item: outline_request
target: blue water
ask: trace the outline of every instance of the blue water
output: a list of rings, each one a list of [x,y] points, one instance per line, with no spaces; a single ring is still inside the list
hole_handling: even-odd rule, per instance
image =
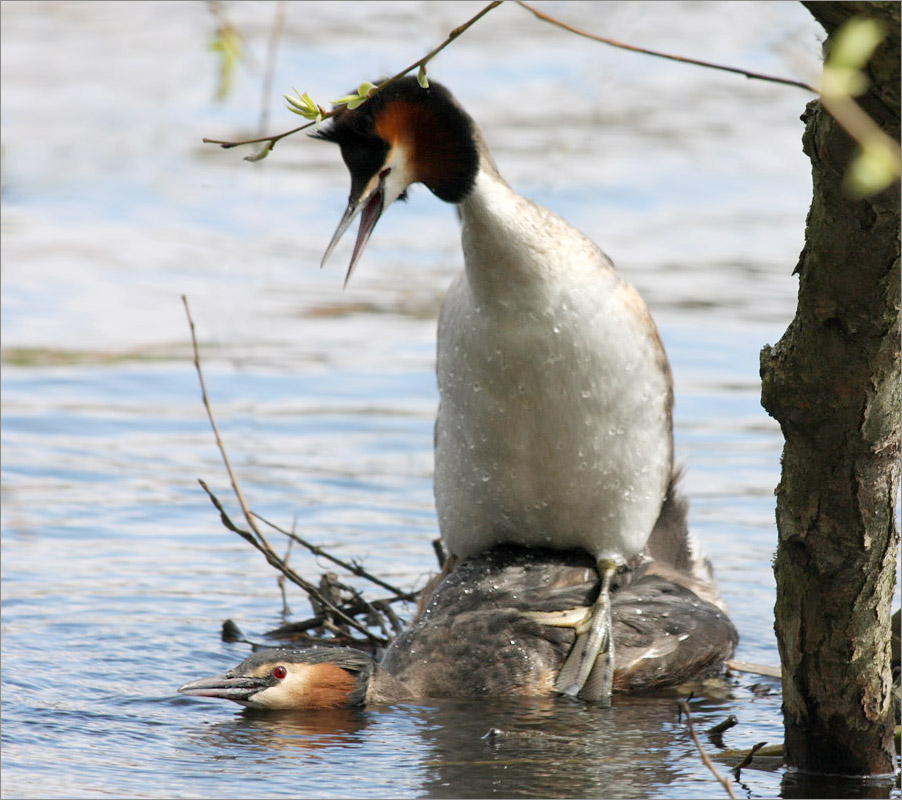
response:
[[[210,395],[241,486],[254,510],[407,589],[419,588],[436,568],[430,542],[437,534],[431,489],[435,319],[444,289],[461,263],[454,212],[422,190],[384,217],[350,286],[342,291],[347,242],[324,271],[317,264],[347,199],[347,177],[336,150],[301,136],[284,141],[262,164],[200,142],[255,134],[267,37],[277,9],[274,3],[227,4],[222,10],[243,33],[249,53],[226,103],[213,102],[217,63],[207,47],[216,23],[206,3],[3,2],[2,36],[2,794],[6,797],[383,797],[717,796],[720,789],[699,760],[671,694],[623,700],[607,711],[557,700],[522,703],[427,703],[283,717],[248,716],[235,707],[175,695],[177,685],[240,661],[247,646],[220,642],[219,624],[233,617],[252,638],[282,621],[276,573],[243,541],[223,527],[196,479],[201,478],[239,516],[200,399],[181,294],[188,295],[198,332]],[[793,314],[796,265],[810,193],[809,168],[800,146],[805,92],[613,50],[541,25],[522,9],[506,3],[445,51],[431,67],[479,121],[505,176],[517,189],[563,214],[599,242],[648,299],[675,371],[676,438],[694,530],[712,559],[741,639],[737,658],[771,665],[778,661],[772,627],[773,487],[778,483],[781,436],[759,405],[758,351],[779,338]],[[471,2],[288,3],[270,103],[270,131],[297,125],[278,98],[295,86],[325,104],[362,80],[407,66],[482,6]],[[802,79],[818,74],[819,31],[799,3],[589,3],[543,4],[578,26],[637,44]],[[693,712],[700,731],[734,713],[741,722],[724,737],[731,748],[782,739],[778,680],[740,675],[696,689]],[[751,769],[735,788],[744,797],[772,797],[780,793],[781,773]],[[313,581],[332,566],[294,549],[291,565]],[[289,591],[288,603],[299,618],[309,611],[305,596]]]

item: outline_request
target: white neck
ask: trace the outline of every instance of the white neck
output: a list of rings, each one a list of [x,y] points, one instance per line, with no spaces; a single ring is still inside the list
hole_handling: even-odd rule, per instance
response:
[[[464,258],[472,291],[485,302],[503,300],[509,303],[514,295],[526,300],[537,292],[543,296],[552,285],[562,281],[572,285],[574,270],[591,269],[594,281],[600,280],[599,271],[607,272],[611,290],[617,282],[616,274],[607,258],[590,240],[557,215],[517,194],[501,177],[490,158],[483,156],[473,189],[460,205]]]

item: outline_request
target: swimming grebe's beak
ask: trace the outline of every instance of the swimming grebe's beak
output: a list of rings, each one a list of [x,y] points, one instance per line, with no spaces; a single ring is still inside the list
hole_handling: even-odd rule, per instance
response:
[[[187,683],[178,689],[179,693],[192,696],[221,698],[245,705],[249,704],[254,695],[272,686],[272,681],[262,677],[237,675],[233,670],[220,675],[204,678]]]

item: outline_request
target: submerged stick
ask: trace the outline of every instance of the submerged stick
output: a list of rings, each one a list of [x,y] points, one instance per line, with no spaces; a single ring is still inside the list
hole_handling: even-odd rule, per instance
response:
[[[749,765],[752,761],[755,754],[768,743],[764,741],[758,743],[753,746],[742,760],[742,761],[735,766],[732,771],[737,781],[741,780],[740,779],[741,770]]]
[[[726,661],[725,665],[728,669],[740,672],[755,674],[767,677],[778,678],[782,678],[781,670],[779,667],[775,667],[750,663],[731,659]]]

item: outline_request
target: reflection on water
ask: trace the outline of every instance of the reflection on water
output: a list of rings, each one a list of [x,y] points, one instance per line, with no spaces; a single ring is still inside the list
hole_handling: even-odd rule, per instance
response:
[[[676,720],[676,702],[617,703],[612,709],[593,708],[559,699],[530,707],[493,709],[491,713],[475,715],[487,732],[498,731],[493,737],[481,738],[474,748],[474,713],[472,708],[444,708],[423,736],[437,756],[430,764],[424,790],[430,797],[455,797],[459,787],[456,777],[465,764],[468,774],[467,796],[571,797],[646,797],[658,787],[670,785],[675,780],[678,762],[660,755],[679,747],[682,734]]]
[[[783,777],[781,788],[781,796],[785,798],[804,798],[812,800],[825,797],[836,798],[884,798],[897,795],[898,791],[897,779],[890,777],[871,778],[865,779],[844,778],[837,776],[814,776],[791,772],[786,772]]]
[[[250,748],[272,753],[275,758],[281,755],[299,758],[316,751],[335,747],[347,748],[359,745],[362,737],[358,734],[367,727],[368,714],[361,709],[315,709],[302,712],[271,712],[265,713],[246,710],[227,722],[219,723],[198,733],[192,744],[202,750],[221,749],[224,753],[236,748]]]
[[[679,719],[675,693],[661,693],[654,696],[618,699],[612,709],[595,708],[561,698],[494,701],[490,703],[436,701],[427,705],[401,704],[378,709],[267,715],[240,712],[232,718],[189,733],[187,747],[209,759],[233,758],[243,752],[257,768],[279,774],[289,768],[302,775],[314,771],[317,796],[359,796],[394,769],[393,792],[399,796],[454,797],[646,797],[656,795],[664,787],[681,786],[676,796],[709,797],[710,787],[686,787],[685,778],[698,769],[698,755],[684,724]],[[722,720],[740,698],[726,685],[720,691],[711,686],[711,697],[692,701],[695,724],[700,731]],[[771,790],[778,785],[778,775],[763,778]],[[341,779],[349,780],[353,791],[341,790]],[[355,765],[353,776],[347,776],[348,763]]]
[[[237,796],[368,797],[609,796],[710,797],[716,788],[677,716],[672,694],[620,700],[608,711],[557,700],[516,704],[426,703],[288,717],[254,717],[231,706],[176,697],[177,685],[239,662],[246,649],[218,641],[220,621],[234,617],[251,636],[281,624],[281,599],[273,571],[246,544],[223,528],[195,480],[202,476],[230,508],[229,489],[199,399],[180,294],[188,295],[199,333],[209,389],[236,472],[254,509],[405,588],[419,587],[434,569],[435,518],[431,488],[435,318],[441,297],[461,261],[455,212],[422,190],[384,216],[347,291],[340,287],[350,244],[321,272],[318,261],[347,199],[347,174],[334,149],[300,136],[285,141],[260,165],[200,141],[253,133],[273,3],[226,4],[249,49],[228,103],[214,104],[215,66],[207,47],[214,24],[206,3],[4,2],[2,8],[2,420],[3,788],[4,796]],[[479,121],[506,178],[521,192],[560,212],[602,245],[649,301],[676,375],[676,444],[692,504],[691,525],[711,557],[740,635],[739,659],[776,663],[772,621],[773,496],[782,441],[758,401],[758,350],[781,336],[794,308],[793,266],[801,246],[811,181],[799,142],[805,93],[616,51],[544,27],[515,5],[505,3],[430,65]],[[277,96],[295,85],[323,103],[367,78],[413,61],[481,7],[481,2],[288,4],[269,117],[275,130],[295,126]],[[799,3],[554,3],[553,12],[582,27],[635,44],[802,78],[818,59],[818,30]],[[741,722],[724,737],[729,748],[782,739],[777,683],[743,675],[697,690],[692,710],[701,731],[734,713]],[[781,774],[745,769],[741,789],[752,798],[779,794]],[[295,550],[291,566],[314,579],[328,566]],[[306,614],[306,600],[289,595],[295,614]]]

